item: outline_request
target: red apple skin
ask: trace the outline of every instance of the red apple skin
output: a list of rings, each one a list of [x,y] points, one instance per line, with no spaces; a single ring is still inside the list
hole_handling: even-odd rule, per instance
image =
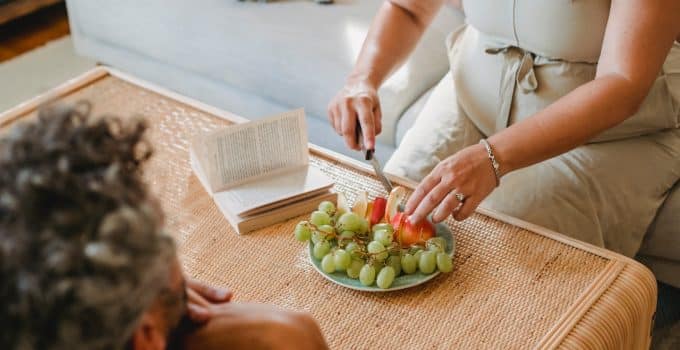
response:
[[[372,209],[370,215],[370,222],[371,226],[376,224],[380,222],[384,216],[387,202],[385,198],[381,197],[376,197],[373,202]]]
[[[405,248],[409,247],[415,244],[423,243],[429,239],[435,236],[435,226],[427,219],[423,220],[418,224],[416,225],[410,222],[407,215],[402,212],[398,212],[393,218],[391,223],[395,230],[394,237],[394,241],[401,242],[401,246]]]

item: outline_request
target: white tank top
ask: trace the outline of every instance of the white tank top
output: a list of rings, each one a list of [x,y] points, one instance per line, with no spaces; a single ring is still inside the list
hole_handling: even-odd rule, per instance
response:
[[[464,0],[463,5],[467,18],[468,26],[452,33],[448,41],[451,64],[458,103],[483,134],[490,135],[541,110],[579,86],[594,79],[610,8],[609,0]],[[626,121],[596,137],[593,141],[605,141],[647,134],[664,129],[680,127],[680,44],[675,42],[658,77],[639,111]]]
[[[480,31],[502,42],[522,48],[542,56],[574,62],[598,62],[610,8],[610,0],[478,0],[468,1],[464,0],[463,4],[468,23]]]

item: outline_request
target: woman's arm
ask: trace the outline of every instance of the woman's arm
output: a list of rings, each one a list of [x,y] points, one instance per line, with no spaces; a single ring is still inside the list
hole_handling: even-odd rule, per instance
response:
[[[399,67],[412,51],[428,25],[442,4],[443,0],[392,0],[384,3],[376,16],[365,40],[356,64],[344,87],[328,105],[328,116],[335,130],[344,137],[347,145],[353,149],[359,149],[355,136],[356,120],[360,121],[364,138],[364,144],[367,149],[374,149],[375,135],[381,132],[381,113],[377,93],[377,89],[394,70]]]
[[[658,73],[675,38],[680,32],[680,0],[613,0],[595,80],[579,87],[538,113],[492,136],[488,140],[500,165],[501,175],[537,163],[566,152],[586,142],[598,134],[624,121],[635,113],[645,98]],[[420,184],[407,204],[406,211],[412,215],[412,220],[419,221],[436,208],[433,219],[442,220],[452,212],[458,221],[467,218],[496,185],[495,176],[483,145],[474,145],[462,150],[439,164]],[[467,198],[461,208],[451,191],[465,194]]]

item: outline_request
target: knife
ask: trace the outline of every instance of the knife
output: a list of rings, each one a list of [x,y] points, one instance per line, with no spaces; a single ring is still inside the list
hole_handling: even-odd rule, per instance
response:
[[[388,194],[392,191],[393,187],[390,181],[385,175],[379,162],[375,155],[375,149],[366,149],[363,143],[363,140],[361,128],[359,121],[357,119],[356,130],[356,136],[357,142],[360,146],[362,151],[365,152],[365,159],[370,162],[374,170],[377,177]]]

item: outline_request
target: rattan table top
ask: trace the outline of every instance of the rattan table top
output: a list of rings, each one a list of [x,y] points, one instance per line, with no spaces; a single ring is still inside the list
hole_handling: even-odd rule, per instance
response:
[[[640,323],[649,327],[647,304],[655,304],[653,287],[649,287],[649,276],[640,266],[615,254],[530,230],[531,226],[505,222],[490,213],[478,213],[464,222],[447,221],[457,240],[454,273],[441,275],[420,287],[389,293],[364,293],[343,288],[324,280],[310,265],[305,247],[293,239],[292,230],[300,217],[240,237],[232,229],[192,173],[188,159],[189,140],[195,135],[229,126],[232,122],[185,103],[112,75],[104,68],[63,89],[59,94],[67,101],[88,100],[93,103],[95,115],[144,116],[150,123],[150,137],[156,153],[145,171],[145,178],[165,209],[168,229],[174,233],[182,263],[187,273],[199,279],[230,288],[235,291],[237,301],[255,301],[310,312],[318,321],[331,347],[335,349],[395,349],[448,348],[493,349],[593,345],[611,346],[645,343],[634,338]],[[312,151],[311,163],[336,180],[336,189],[348,195],[351,203],[359,190],[367,190],[371,196],[385,195],[378,181],[363,168],[347,160],[323,151]],[[5,122],[32,114],[32,108],[21,108],[12,115],[4,114]],[[600,329],[598,324],[613,317],[622,319]]]

